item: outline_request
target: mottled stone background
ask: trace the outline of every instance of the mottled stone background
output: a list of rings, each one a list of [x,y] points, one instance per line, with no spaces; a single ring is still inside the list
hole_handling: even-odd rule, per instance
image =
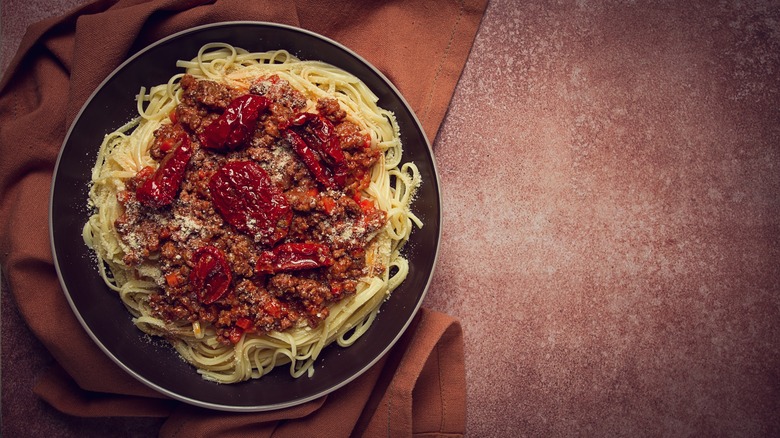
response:
[[[434,144],[443,189],[444,227],[440,261],[425,305],[460,318],[465,329],[469,436],[564,435],[627,436],[780,436],[780,195],[780,6],[779,2],[577,1],[533,3],[493,0],[489,6],[445,122]],[[128,436],[154,430],[158,420],[72,419],[55,412],[29,392],[33,379],[50,358],[23,327],[12,301],[3,292],[3,431],[57,431],[58,436],[94,435],[129,428]],[[80,4],[79,0],[38,1],[2,3],[2,66],[6,65],[28,23]],[[20,349],[6,347],[21,340]]]
[[[508,1],[492,1],[435,147],[444,190],[444,232],[440,264],[426,305],[461,317],[465,331],[468,376],[469,430],[477,436],[515,432],[531,435],[718,435],[767,436],[780,434],[780,281],[778,247],[780,236],[780,4],[776,2],[562,2],[540,6]]]

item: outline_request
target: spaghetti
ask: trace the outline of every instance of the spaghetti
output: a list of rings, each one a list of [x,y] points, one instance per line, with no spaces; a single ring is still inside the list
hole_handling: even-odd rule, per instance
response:
[[[414,163],[401,163],[402,146],[394,114],[377,106],[377,97],[356,76],[323,62],[299,60],[284,50],[254,53],[222,43],[205,44],[193,60],[176,63],[185,70],[164,84],[141,90],[137,97],[138,117],[104,137],[92,174],[89,199],[93,212],[83,230],[84,241],[96,253],[99,271],[109,288],[118,293],[140,331],[165,338],[206,379],[229,384],[259,377],[286,363],[292,376],[313,375],[313,364],[324,347],[334,342],[348,348],[371,326],[384,300],[407,277],[408,263],[400,252],[414,227],[423,225],[409,208],[421,178]]]

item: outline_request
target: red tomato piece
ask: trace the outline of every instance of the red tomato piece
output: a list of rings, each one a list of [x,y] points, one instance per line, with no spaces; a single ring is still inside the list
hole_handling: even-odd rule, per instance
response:
[[[282,191],[271,182],[270,178],[260,165],[251,161],[234,161],[227,163],[215,172],[209,182],[211,198],[215,208],[226,221],[240,231],[252,236],[256,242],[271,246],[286,236],[294,213]]]
[[[326,213],[330,215],[332,213],[336,206],[336,201],[332,198],[328,196],[326,196],[322,198],[321,203]]]
[[[295,130],[305,142],[319,157],[328,169],[332,179],[340,188],[345,185],[348,172],[345,157],[341,148],[341,144],[338,137],[335,133],[335,127],[328,119],[318,114],[310,113],[300,113],[290,120],[291,128]]]
[[[256,127],[256,123],[261,114],[269,106],[270,102],[267,98],[258,95],[248,94],[234,99],[220,116],[220,117],[205,128],[199,139],[204,148],[215,150],[233,150],[245,144],[251,137]]]
[[[292,130],[285,130],[283,133],[284,138],[290,145],[293,150],[302,160],[312,175],[319,183],[328,188],[336,189],[338,186],[331,171],[323,165],[316,151],[311,148],[303,139],[299,134]]]
[[[263,310],[268,314],[275,318],[280,318],[283,314],[283,308],[280,303],[275,299],[271,299],[263,306]]]
[[[334,261],[328,246],[323,244],[309,243],[287,243],[276,246],[270,251],[266,251],[261,254],[256,264],[256,269],[257,273],[271,274],[282,271],[289,271],[309,269],[332,265]]]
[[[232,272],[223,252],[218,248],[211,246],[205,246],[196,250],[193,256],[194,266],[189,277],[189,281],[193,289],[198,295],[199,300],[204,304],[210,304],[216,301],[226,294],[232,282]]]
[[[241,317],[236,321],[235,325],[245,331],[252,327],[252,322],[249,318]]]
[[[154,208],[158,208],[169,205],[174,201],[183,180],[187,165],[192,154],[191,144],[189,138],[186,134],[181,134],[178,139],[174,149],[165,156],[157,169],[152,176],[144,181],[136,190],[136,197],[141,204]]]
[[[228,339],[229,339],[231,343],[236,344],[239,342],[244,332],[240,328],[233,326],[235,327],[230,327],[228,330]]]

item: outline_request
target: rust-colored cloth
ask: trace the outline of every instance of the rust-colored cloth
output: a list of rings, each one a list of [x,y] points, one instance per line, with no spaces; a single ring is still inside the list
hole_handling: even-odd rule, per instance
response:
[[[217,0],[95,1],[61,17],[31,25],[0,86],[0,258],[13,298],[27,324],[59,364],[41,377],[35,388],[37,394],[60,411],[77,416],[147,416],[168,418],[160,432],[162,436],[285,436],[317,431],[317,435],[407,436],[414,434],[462,434],[465,428],[465,376],[462,333],[458,322],[449,316],[423,309],[412,326],[391,353],[360,378],[326,397],[287,409],[270,412],[234,414],[208,411],[167,399],[129,376],[111,361],[92,342],[73,315],[60,288],[53,265],[48,236],[48,201],[53,167],[67,129],[83,103],[102,80],[128,56],[156,40],[189,27],[221,21],[240,20],[272,21],[302,27],[331,37],[356,51],[388,76],[403,93],[419,117],[430,140],[435,137],[472,44],[487,0],[395,1],[376,2],[346,1],[304,1],[292,2]]]

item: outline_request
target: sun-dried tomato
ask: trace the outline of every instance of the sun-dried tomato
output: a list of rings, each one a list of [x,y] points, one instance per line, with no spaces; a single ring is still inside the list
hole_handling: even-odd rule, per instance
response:
[[[271,246],[286,236],[293,214],[292,210],[282,191],[273,184],[268,175],[257,163],[250,161],[233,161],[226,164],[216,171],[209,181],[209,188],[212,201],[216,209],[227,222],[240,231],[252,236],[257,242]]]
[[[289,271],[309,269],[332,265],[334,261],[331,255],[330,249],[327,245],[314,243],[287,243],[275,246],[272,250],[263,252],[258,259],[256,266],[257,273],[271,274],[283,271]]]
[[[285,132],[285,138],[294,150],[304,162],[317,181],[329,188],[343,188],[346,184],[347,177],[349,172],[339,138],[335,133],[335,129],[332,123],[326,118],[318,114],[310,113],[300,113],[288,121],[288,128]],[[289,135],[291,131],[295,135]]]
[[[194,252],[193,257],[194,266],[189,276],[189,281],[193,291],[197,294],[200,301],[204,304],[210,304],[216,301],[226,294],[232,281],[232,272],[224,254],[221,250],[213,246],[206,246],[198,249]]]
[[[189,137],[183,133],[178,137],[176,144],[172,146],[173,150],[166,155],[162,160],[159,166],[152,176],[144,181],[136,190],[136,196],[139,202],[144,205],[155,208],[166,206],[171,204],[175,198],[181,185],[186,169],[192,153]]]
[[[234,99],[217,119],[205,128],[199,139],[204,148],[215,150],[233,150],[245,144],[251,137],[256,127],[256,123],[260,115],[269,106],[270,102],[267,98],[258,95],[248,94]]]

